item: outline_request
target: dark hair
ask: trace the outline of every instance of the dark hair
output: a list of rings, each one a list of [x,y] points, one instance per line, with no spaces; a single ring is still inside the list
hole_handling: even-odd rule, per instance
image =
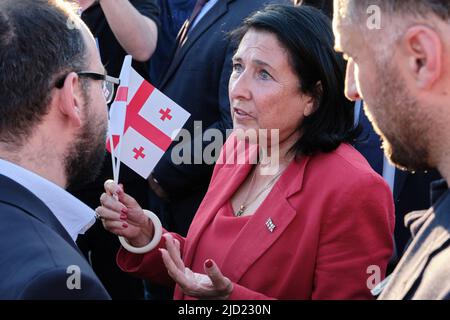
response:
[[[0,5],[0,142],[11,143],[20,147],[33,129],[48,112],[48,107],[56,78],[67,72],[83,70],[86,64],[86,47],[81,30],[77,28],[74,22],[81,21],[75,14],[72,7],[60,0],[1,0]]]
[[[334,51],[334,40],[330,20],[318,10],[309,6],[270,5],[257,12],[245,20],[242,26],[233,33],[235,40],[241,41],[246,32],[251,29],[269,32],[275,34],[282,46],[286,48],[289,54],[291,66],[299,78],[301,93],[314,97],[316,105],[316,111],[311,115],[305,118],[299,128],[303,132],[293,149],[297,155],[309,155],[319,152],[329,152],[334,150],[343,142],[353,142],[360,130],[354,128],[354,105],[344,97],[344,88],[345,70],[343,57]]]

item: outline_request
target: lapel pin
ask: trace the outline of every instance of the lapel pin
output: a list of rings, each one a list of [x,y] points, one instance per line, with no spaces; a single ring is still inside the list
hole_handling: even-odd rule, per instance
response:
[[[266,225],[268,229],[271,233],[273,232],[276,226],[273,222],[271,218],[269,218],[266,223]]]

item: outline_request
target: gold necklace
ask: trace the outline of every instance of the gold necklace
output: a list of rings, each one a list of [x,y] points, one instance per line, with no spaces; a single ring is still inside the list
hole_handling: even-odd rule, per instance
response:
[[[282,169],[269,181],[265,187],[260,190],[255,197],[248,201],[247,199],[251,190],[253,186],[254,180],[256,176],[256,167],[255,169],[255,173],[254,173],[244,201],[241,205],[239,210],[235,213],[235,216],[239,217],[243,215],[248,206],[249,205],[255,201],[260,195],[270,187],[272,186],[272,185],[278,177],[282,174],[284,170]]]

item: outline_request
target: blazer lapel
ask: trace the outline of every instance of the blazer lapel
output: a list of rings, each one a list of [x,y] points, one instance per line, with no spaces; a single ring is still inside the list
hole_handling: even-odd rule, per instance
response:
[[[219,173],[215,178],[208,191],[197,212],[202,214],[196,214],[189,230],[187,237],[186,236],[187,242],[186,250],[184,254],[184,261],[187,266],[191,265],[197,245],[205,229],[212,221],[219,210],[232,196],[248,175],[252,168],[252,164],[241,165],[225,166],[221,168]]]
[[[233,133],[227,140],[223,147],[217,162],[223,164],[217,173],[213,173],[211,184],[191,224],[187,237],[186,250],[183,256],[186,265],[191,265],[198,242],[205,229],[214,218],[219,210],[232,196],[248,175],[257,159],[258,149],[255,145],[246,146],[241,142],[237,138]],[[239,157],[239,151],[243,151]]]
[[[258,259],[262,255],[276,242],[295,217],[296,211],[291,207],[279,186],[275,185],[269,196],[260,207],[257,212],[253,215],[234,241],[231,245],[225,257],[223,265],[221,269],[226,270],[227,276],[237,283],[246,272]],[[270,223],[273,229],[269,228]]]
[[[205,31],[211,27],[217,20],[227,13],[229,1],[230,2],[235,0],[219,0],[197,24],[187,36],[185,42],[181,48],[179,48],[174,57],[172,62],[169,66],[167,71],[162,80],[160,84],[160,88],[163,88],[168,81],[173,75],[180,64],[189,50],[193,45]]]
[[[299,162],[293,161],[288,167],[279,180],[274,186],[268,196],[238,235],[235,241],[231,245],[225,257],[222,268],[233,281],[238,282],[246,272],[281,236],[296,216],[296,211],[290,204],[288,200],[290,197],[300,191],[302,187],[304,171],[309,158],[304,156]]]

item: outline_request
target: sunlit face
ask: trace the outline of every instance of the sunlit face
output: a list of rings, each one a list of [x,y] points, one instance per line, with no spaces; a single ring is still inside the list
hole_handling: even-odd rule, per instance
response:
[[[105,146],[107,127],[107,110],[106,101],[102,89],[102,82],[88,79],[89,83],[88,89],[83,95],[84,105],[80,108],[82,124],[77,136],[68,149],[65,161],[67,181],[68,189],[72,186],[78,186],[93,181],[98,174],[102,165],[105,154]],[[84,27],[83,31],[87,45],[88,55],[90,62],[88,70],[99,73],[106,73],[102,64],[93,38]]]
[[[402,58],[398,48],[392,48],[393,56],[381,58],[373,48],[378,44],[368,38],[364,38],[365,34],[356,26],[340,25],[335,21],[334,26],[336,41],[336,49],[343,52],[348,62],[346,75],[345,94],[351,100],[364,99],[366,113],[378,134],[382,136],[383,142],[383,148],[387,157],[400,167],[414,170],[425,169],[429,168],[428,161],[427,142],[423,134],[423,127],[427,118],[420,109],[414,95],[408,88],[406,79],[398,65]]]
[[[287,50],[282,47],[274,34],[250,29],[243,38],[233,59],[233,72],[230,78],[229,89],[230,103],[234,129],[250,130],[267,129],[270,135],[272,129],[279,129],[279,136],[281,142],[295,135],[300,135],[298,129],[305,116],[311,112],[312,107],[311,98],[302,94],[300,90],[300,82],[289,62],[289,56]]]

